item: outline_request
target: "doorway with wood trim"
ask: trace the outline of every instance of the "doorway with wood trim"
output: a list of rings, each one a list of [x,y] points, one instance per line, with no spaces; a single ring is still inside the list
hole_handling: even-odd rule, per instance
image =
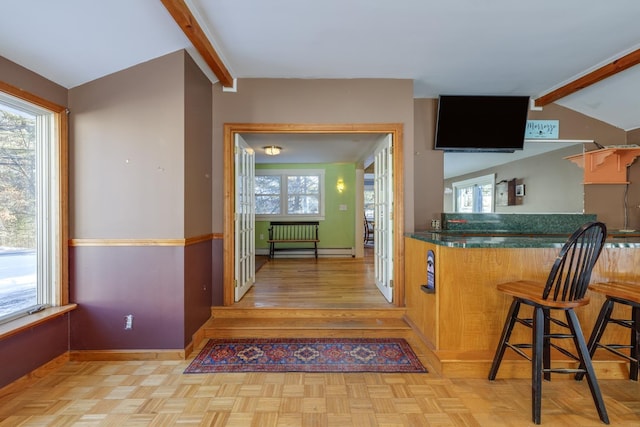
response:
[[[392,262],[394,267],[388,270],[390,274],[389,281],[393,280],[393,287],[388,289],[393,299],[395,306],[404,306],[404,265],[403,242],[403,187],[402,124],[354,124],[350,125],[338,124],[334,125],[300,124],[225,124],[224,131],[224,177],[225,199],[223,304],[227,306],[234,304],[235,287],[234,283],[236,243],[234,239],[235,231],[235,196],[236,174],[234,156],[234,140],[238,134],[327,134],[387,134],[393,142],[393,153],[392,168],[394,177],[390,193],[391,197],[390,204],[393,208],[393,217],[391,239],[389,243],[390,252],[386,258]]]

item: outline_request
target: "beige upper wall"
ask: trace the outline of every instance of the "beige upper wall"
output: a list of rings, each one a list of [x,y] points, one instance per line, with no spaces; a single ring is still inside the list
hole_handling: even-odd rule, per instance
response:
[[[31,93],[49,101],[65,107],[68,102],[68,90],[25,68],[0,56],[0,80],[11,85]]]
[[[559,139],[571,139],[594,140],[603,145],[614,145],[625,144],[627,140],[627,136],[624,130],[587,116],[556,104],[551,104],[544,107],[542,111],[529,111],[528,119],[533,120],[560,120]]]
[[[185,51],[179,51],[130,68],[69,90],[69,104],[71,111],[70,149],[71,153],[70,172],[70,237],[78,239],[87,238],[136,239],[184,238],[184,146],[185,130],[184,114],[185,94],[184,85]]]
[[[223,232],[223,127],[225,123],[293,123],[300,124],[323,123],[403,123],[405,199],[405,230],[412,230],[414,222],[413,196],[413,135],[413,83],[409,80],[373,79],[328,80],[275,79],[239,79],[237,93],[223,92],[221,86],[217,84],[213,87],[214,144],[213,153],[214,195],[213,232]]]
[[[625,227],[625,217],[624,194],[627,189],[627,214],[626,227],[640,229],[640,163],[636,162],[629,169],[629,179],[631,183],[626,190],[626,185],[583,185],[579,190],[574,184],[566,185],[577,178],[582,182],[583,171],[576,166],[571,165],[568,170],[563,164],[568,161],[556,158],[544,160],[537,168],[542,172],[550,167],[561,168],[566,175],[547,173],[544,178],[535,178],[536,187],[546,187],[559,189],[566,199],[574,199],[582,189],[584,196],[584,212],[593,213],[611,229],[619,229]],[[558,105],[552,104],[547,106],[541,111],[530,111],[528,118],[534,120],[560,120],[559,139],[594,140],[603,145],[618,145],[640,141],[640,133],[636,130],[628,133],[621,129]],[[501,168],[505,178],[522,178],[525,173]],[[520,207],[507,207],[508,211],[535,212],[535,208],[527,209],[524,205]],[[521,166],[527,174],[537,167]],[[526,193],[533,195],[532,191],[538,191],[528,185]],[[593,145],[586,145],[589,151],[597,148]],[[545,203],[553,203],[552,199],[548,199]]]
[[[630,144],[635,144],[640,145],[640,128],[638,128],[627,132],[627,142]]]
[[[438,103],[437,99],[414,99],[414,124],[415,130],[414,153],[414,190],[415,230],[423,230],[429,228],[432,219],[440,218],[440,214],[443,209],[443,179],[444,173],[443,152],[433,149],[435,134]]]
[[[185,197],[184,204],[185,230],[184,237],[194,237],[211,233],[212,203],[212,175],[211,171],[212,145],[212,98],[211,83],[189,55],[185,55],[185,128],[184,147],[185,151],[184,190]]]
[[[432,151],[436,100],[412,99],[412,83],[407,80],[309,80],[248,79],[239,81],[239,93],[222,93],[218,84],[213,86],[214,145],[212,155],[213,231],[222,232],[222,205],[222,126],[223,122],[298,122],[302,123],[329,122],[405,122],[405,224],[408,231],[415,222],[415,229],[422,229],[442,207],[435,200],[442,200],[442,153]],[[184,133],[175,119],[184,102],[175,68],[166,68],[163,58],[140,65],[140,72],[127,70],[105,78],[111,83],[98,83],[109,104],[90,90],[82,104],[88,115],[94,114],[97,109],[104,110],[104,117],[95,117],[97,126],[104,126],[109,140],[119,140],[117,158],[131,152],[146,160],[148,168],[160,172],[158,160],[175,159],[170,149],[160,154],[155,151],[169,138],[184,138]],[[105,173],[97,175],[81,163],[78,170],[72,170],[73,181],[90,181],[88,186],[99,191],[102,186],[124,188],[132,183],[136,194],[129,194],[125,203],[118,201],[131,215],[122,227],[101,227],[102,213],[85,200],[83,192],[70,195],[72,225],[81,214],[88,222],[85,228],[73,230],[73,238],[136,237],[183,237],[181,217],[187,207],[163,197],[155,189],[165,184],[175,194],[184,190],[184,183],[169,183],[170,178],[152,179],[153,174],[132,175],[131,180],[123,178],[120,168],[106,168],[96,159],[93,160]],[[561,119],[560,137],[564,139],[595,139],[603,145],[631,143],[640,144],[640,128],[628,133],[560,106],[553,104],[538,112],[530,112],[530,119]],[[61,105],[68,105],[66,89],[0,56],[0,80]],[[585,190],[585,211],[596,212],[613,227],[621,227],[624,222],[624,185],[589,185]],[[640,230],[640,164],[637,160],[629,169],[628,224]],[[97,150],[95,156],[100,158],[102,145],[96,141],[106,140],[107,136],[96,135],[95,140],[79,139],[77,134],[70,153],[72,166],[83,162],[85,143]],[[149,122],[158,125],[150,131]],[[71,118],[79,112],[72,108]],[[162,226],[166,216],[169,227]],[[101,235],[105,230],[114,236]],[[137,191],[148,187],[151,192]],[[198,225],[202,219],[193,219]],[[173,83],[165,87],[167,80]]]
[[[595,213],[600,221],[604,221],[609,229],[619,229],[625,227],[625,191],[627,191],[627,214],[626,227],[640,229],[640,180],[640,164],[637,162],[628,169],[630,184],[627,189],[624,184],[611,184],[607,185],[595,184],[584,185],[584,200],[586,213]],[[604,146],[625,144],[630,142],[630,135],[621,129],[555,104],[544,107],[543,112],[530,112],[529,119],[560,119],[560,139],[593,139]]]
[[[415,129],[414,154],[414,181],[415,229],[429,229],[431,219],[439,217],[444,208],[443,151],[433,150],[437,117],[437,99],[414,99],[415,111],[414,125]],[[622,144],[626,143],[626,133],[620,129],[558,105],[552,104],[539,111],[529,111],[528,118],[532,120],[560,120],[560,139],[580,139],[589,140],[594,139],[603,145]],[[593,194],[593,189],[589,188],[585,190],[585,208],[600,211],[602,217],[617,224],[616,215],[599,208],[600,200],[609,205],[615,202],[617,195],[606,196],[607,192],[600,192]],[[536,186],[552,185],[546,176],[528,180],[533,185],[532,192]],[[574,206],[577,202],[576,192],[564,196],[572,202],[562,202],[566,206]],[[559,166],[572,178],[576,175],[569,164],[566,168],[553,161]],[[555,196],[547,195],[544,203],[551,203]],[[526,206],[514,208],[521,212],[528,211]],[[503,169],[504,174],[516,173]],[[575,186],[573,184],[566,187],[566,191]],[[531,212],[540,211],[532,207]],[[581,188],[577,190],[582,195]],[[553,167],[549,163],[546,167]],[[620,206],[616,210],[620,212]]]

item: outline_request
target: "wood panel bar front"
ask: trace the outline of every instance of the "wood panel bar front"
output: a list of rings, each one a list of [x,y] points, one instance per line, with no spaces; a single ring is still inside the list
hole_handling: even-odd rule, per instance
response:
[[[545,280],[560,248],[548,247],[509,248],[503,247],[449,247],[405,236],[406,271],[405,276],[406,303],[408,320],[432,352],[430,359],[436,369],[448,377],[486,378],[512,298],[499,292],[495,288],[498,283],[522,279]],[[640,264],[640,249],[633,247],[613,247],[609,246],[604,249],[592,275],[592,282],[620,281],[633,283],[639,279],[634,267]],[[599,378],[628,378],[628,362],[605,351],[597,351],[593,361]],[[530,363],[508,349],[497,378],[530,378]],[[600,294],[589,292],[590,304],[576,310],[585,335],[590,334],[604,299]],[[426,283],[426,253],[431,249],[435,256],[435,293],[425,293],[420,286]],[[603,342],[629,342],[629,329],[613,327],[607,329]],[[513,337],[530,342],[530,329],[516,326]],[[615,316],[628,316],[629,308],[616,306]],[[575,366],[575,363],[554,355],[553,360],[559,360],[567,366]],[[573,348],[569,342],[566,348]]]

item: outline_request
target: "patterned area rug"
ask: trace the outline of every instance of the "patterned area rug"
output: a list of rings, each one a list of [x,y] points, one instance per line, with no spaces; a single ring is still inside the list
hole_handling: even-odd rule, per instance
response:
[[[405,339],[385,338],[374,339],[360,338],[338,339],[331,338],[325,339],[211,339],[186,369],[184,373],[245,372],[397,372],[405,373],[427,372]]]

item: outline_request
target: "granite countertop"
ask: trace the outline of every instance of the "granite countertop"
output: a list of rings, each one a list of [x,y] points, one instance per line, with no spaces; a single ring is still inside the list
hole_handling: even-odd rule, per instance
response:
[[[473,233],[469,230],[463,231],[429,230],[406,233],[405,236],[441,246],[463,248],[561,248],[569,236],[562,234],[540,234],[534,235],[524,232],[520,233],[495,231],[491,232]],[[606,241],[605,248],[640,248],[640,235],[634,233],[614,232]]]

